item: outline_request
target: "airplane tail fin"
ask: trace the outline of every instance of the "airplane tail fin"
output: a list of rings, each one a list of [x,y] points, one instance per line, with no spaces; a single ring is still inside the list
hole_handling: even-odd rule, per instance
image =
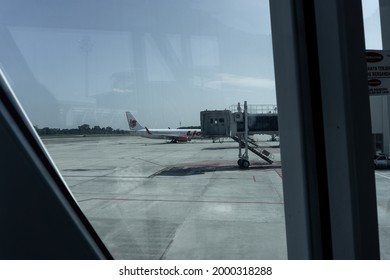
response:
[[[135,131],[139,130],[144,129],[144,127],[140,125],[136,119],[130,112],[126,112],[126,115],[128,123],[130,130],[131,131]]]

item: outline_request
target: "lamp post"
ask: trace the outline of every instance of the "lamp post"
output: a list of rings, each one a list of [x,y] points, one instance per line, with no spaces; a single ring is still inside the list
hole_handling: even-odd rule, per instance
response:
[[[79,42],[79,47],[81,51],[85,54],[85,94],[87,98],[89,95],[89,54],[92,50],[94,45],[94,41],[88,36],[84,36]]]

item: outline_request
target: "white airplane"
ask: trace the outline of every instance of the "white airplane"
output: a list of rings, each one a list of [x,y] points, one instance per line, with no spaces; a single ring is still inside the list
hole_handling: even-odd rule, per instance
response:
[[[130,112],[126,112],[126,115],[130,130],[133,134],[144,137],[148,138],[157,139],[169,139],[173,143],[182,142],[186,142],[190,141],[195,138],[199,139],[202,138],[201,130],[199,129],[187,130],[189,129],[149,129],[146,127],[142,126]]]

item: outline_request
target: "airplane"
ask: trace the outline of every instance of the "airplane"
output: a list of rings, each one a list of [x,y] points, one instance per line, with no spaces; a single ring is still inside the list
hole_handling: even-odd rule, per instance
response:
[[[142,126],[130,112],[126,112],[126,115],[130,131],[135,135],[148,138],[157,139],[166,139],[171,140],[171,143],[186,142],[191,141],[191,139],[198,139],[202,138],[202,134],[200,129],[195,129],[191,130],[185,129],[149,129],[146,127]]]

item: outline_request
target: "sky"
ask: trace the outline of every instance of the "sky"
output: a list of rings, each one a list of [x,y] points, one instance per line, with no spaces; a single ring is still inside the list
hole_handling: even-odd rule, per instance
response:
[[[118,0],[114,1],[98,0],[70,1],[46,0],[23,2],[25,9],[19,9],[21,0],[7,0],[6,9],[2,9],[1,22],[7,28],[2,30],[3,42],[0,49],[6,56],[0,57],[0,63],[15,92],[33,124],[39,127],[53,127],[68,128],[86,124],[128,129],[124,111],[132,111],[140,123],[151,128],[159,128],[200,125],[199,115],[201,110],[227,109],[232,105],[246,101],[250,104],[276,104],[270,19],[268,0]],[[381,48],[377,0],[364,0],[363,4],[366,27],[367,48]]]

